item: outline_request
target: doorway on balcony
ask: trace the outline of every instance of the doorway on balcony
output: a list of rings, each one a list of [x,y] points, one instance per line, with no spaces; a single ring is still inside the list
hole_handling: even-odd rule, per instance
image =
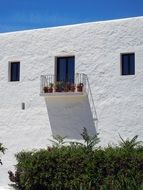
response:
[[[67,57],[57,57],[56,66],[56,75],[55,77],[56,81],[60,81],[66,83],[72,83],[72,84],[74,83],[75,67],[75,58],[74,56],[71,56]]]

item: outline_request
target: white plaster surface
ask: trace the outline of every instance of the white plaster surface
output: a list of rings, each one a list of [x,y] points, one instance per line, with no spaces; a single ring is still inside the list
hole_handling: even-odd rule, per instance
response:
[[[88,128],[91,134],[94,130],[89,105],[86,97],[63,97],[63,99],[57,98],[46,98],[39,96],[40,92],[40,76],[46,74],[54,74],[55,56],[75,55],[75,72],[82,72],[88,75],[90,83],[98,117],[98,130],[101,142],[99,143],[105,147],[108,143],[118,143],[119,137],[118,132],[123,138],[132,137],[137,134],[142,141],[143,139],[143,17],[133,18],[120,20],[91,23],[69,26],[18,32],[0,34],[0,140],[7,148],[6,154],[2,158],[4,166],[0,166],[0,190],[2,190],[2,186],[9,184],[7,171],[14,168],[15,161],[14,154],[24,149],[29,150],[36,148],[45,147],[50,143],[48,139],[52,136],[53,133],[68,134],[72,138],[79,139],[78,135],[83,126]],[[121,76],[120,71],[120,53],[135,52],[135,76]],[[8,82],[8,61],[20,61],[21,65],[20,82]],[[26,109],[22,111],[21,106],[22,101],[26,103]]]

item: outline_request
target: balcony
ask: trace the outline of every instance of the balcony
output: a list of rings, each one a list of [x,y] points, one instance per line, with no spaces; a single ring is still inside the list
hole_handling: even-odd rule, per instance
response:
[[[52,123],[52,126],[55,126],[55,131],[53,130],[55,134],[60,134],[62,131],[62,135],[65,136],[68,134],[63,132],[67,132],[67,126],[65,126],[65,117],[63,120],[63,112],[65,115],[66,109],[67,111],[66,115],[70,114],[69,115],[68,119],[68,123],[70,123],[70,118],[72,124],[70,129],[74,128],[73,127],[73,119],[76,118],[75,123],[79,118],[78,126],[80,122],[81,123],[85,123],[87,122],[87,125],[93,121],[97,131],[98,124],[98,120],[95,106],[89,79],[87,75],[82,73],[78,73],[74,76],[74,80],[68,80],[68,82],[60,81],[56,81],[57,76],[53,75],[42,75],[41,77],[40,90],[40,96],[47,97],[49,97],[45,99],[45,101],[49,111],[50,122]],[[62,126],[64,130],[60,130],[60,133],[59,130],[59,126],[57,129],[57,125],[58,127],[60,122],[60,126]],[[68,97],[72,98],[72,101],[69,101],[69,99],[64,97]],[[90,114],[92,115],[92,121],[90,121],[89,117],[91,117]],[[81,121],[81,115],[83,114],[82,122]],[[77,117],[79,113],[80,113],[80,117]],[[69,136],[71,136],[71,132],[70,130]],[[58,116],[55,120],[55,115]],[[48,98],[50,98],[50,101],[48,101]],[[86,111],[86,114],[83,112]],[[89,107],[90,105],[90,109],[89,111]]]
[[[87,76],[85,74],[81,73],[77,73],[74,78],[74,83],[73,80],[68,80],[68,82],[60,81],[56,81],[56,79],[55,75],[43,75],[41,76],[40,93],[41,96],[69,96],[82,95],[86,95],[86,86]]]

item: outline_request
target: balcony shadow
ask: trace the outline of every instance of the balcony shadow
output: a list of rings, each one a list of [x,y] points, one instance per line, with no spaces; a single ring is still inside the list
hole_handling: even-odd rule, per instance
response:
[[[63,137],[66,135],[67,139],[72,139],[81,140],[81,134],[83,130],[84,126],[85,127],[90,135],[92,135],[96,134],[96,131],[91,112],[89,101],[87,96],[61,96],[55,97],[49,96],[51,97],[45,97],[45,102],[47,109],[47,114],[49,118],[50,123],[53,137],[54,136],[59,135]]]

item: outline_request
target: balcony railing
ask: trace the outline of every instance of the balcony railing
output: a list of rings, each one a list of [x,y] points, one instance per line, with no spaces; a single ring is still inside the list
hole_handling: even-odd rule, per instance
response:
[[[56,77],[53,75],[42,75],[41,77],[40,94],[42,96],[66,95],[82,95],[86,93],[86,86],[87,76],[85,74],[81,73],[77,73],[74,78],[74,80],[68,80],[68,82],[64,81],[56,81]]]

